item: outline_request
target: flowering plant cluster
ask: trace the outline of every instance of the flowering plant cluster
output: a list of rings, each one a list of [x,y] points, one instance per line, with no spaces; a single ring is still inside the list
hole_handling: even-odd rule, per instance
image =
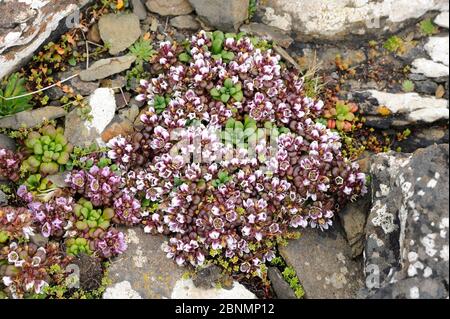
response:
[[[276,241],[289,237],[291,228],[310,227],[326,230],[332,225],[332,220],[342,206],[366,191],[364,174],[341,154],[340,135],[329,130],[319,121],[323,114],[323,102],[310,99],[304,95],[302,78],[282,62],[280,56],[270,50],[260,50],[250,38],[242,36],[211,34],[202,31],[193,37],[186,49],[169,42],[163,42],[153,60],[155,78],[141,81],[141,93],[136,99],[148,101],[148,111],[140,117],[144,127],[136,144],[134,136],[118,136],[110,141],[108,156],[123,168],[122,186],[128,200],[139,198],[142,205],[127,204],[127,209],[140,210],[145,232],[167,234],[171,237],[165,248],[166,254],[180,265],[189,263],[195,266],[201,265],[209,258],[224,261],[233,271],[245,273],[258,273],[261,265],[274,257]],[[149,156],[135,164],[131,159],[144,145]],[[116,202],[121,207],[125,205],[121,202]]]
[[[14,182],[18,181],[20,177],[20,168],[23,157],[22,153],[18,152],[14,152],[10,150],[6,149],[0,148],[0,177],[8,179]]]
[[[7,261],[4,264],[0,263],[0,273],[1,283],[6,286],[14,298],[23,298],[25,294],[38,294],[42,293],[44,288],[55,282],[59,282],[61,279],[58,274],[52,273],[52,266],[57,265],[61,267],[67,266],[71,259],[64,256],[61,252],[57,243],[50,243],[45,247],[39,247],[32,243],[19,245],[17,242],[12,242],[8,245],[0,248],[0,261]]]
[[[168,258],[175,260],[177,264],[199,266],[213,260],[231,272],[249,275],[261,275],[261,266],[275,257],[277,243],[292,238],[294,229],[310,227],[326,230],[332,226],[333,218],[345,204],[366,192],[365,177],[356,164],[343,157],[340,137],[320,122],[325,115],[323,102],[309,98],[304,94],[303,81],[298,72],[288,68],[276,53],[242,34],[207,33],[202,30],[183,46],[176,43],[162,42],[151,62],[152,79],[142,80],[137,99],[148,103],[146,111],[140,115],[141,127],[128,136],[116,136],[108,142],[106,151],[96,151],[73,161],[73,148],[64,137],[62,130],[47,126],[28,135],[23,148],[26,160],[20,154],[0,149],[0,175],[7,175],[13,182],[25,177],[16,194],[27,207],[0,209],[0,288],[6,287],[12,296],[22,297],[27,292],[41,293],[42,288],[56,280],[49,269],[52,265],[63,265],[82,253],[108,259],[124,252],[127,247],[125,235],[113,226],[142,224],[146,233],[167,235],[169,239],[164,248]],[[48,175],[75,166],[66,176],[67,188],[50,189]],[[37,233],[50,240],[46,247],[37,247],[28,240]]]

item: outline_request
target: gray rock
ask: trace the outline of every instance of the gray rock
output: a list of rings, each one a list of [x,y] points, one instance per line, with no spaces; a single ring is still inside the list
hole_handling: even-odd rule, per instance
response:
[[[352,202],[346,205],[346,206],[339,214],[339,218],[345,233],[346,238],[352,250],[352,257],[354,258],[361,255],[363,251],[364,247],[365,231],[366,220],[370,209],[371,203],[370,196],[366,195],[355,202]]]
[[[305,291],[305,297],[313,299],[351,299],[356,297],[359,289],[364,288],[362,263],[356,260],[352,260],[352,254],[351,249],[347,242],[339,230],[335,229],[324,232],[314,229],[305,229],[301,234],[300,239],[292,241],[285,247],[280,247],[280,253],[288,265],[293,266]]]
[[[438,86],[438,84],[430,80],[426,80],[424,81],[419,81],[415,82],[415,91],[418,93],[429,95],[435,95],[436,90]]]
[[[77,109],[72,110],[66,117],[65,136],[69,142],[76,146],[85,147],[90,146],[93,142],[103,146],[103,142],[101,136],[108,125],[113,119],[115,115],[116,109],[115,99],[113,90],[108,88],[98,88],[89,98],[89,104],[91,108],[91,112],[92,120],[90,121],[81,118]]]
[[[188,0],[194,8],[198,16],[210,25],[220,30],[232,32],[238,30],[240,26],[248,17],[249,0]]]
[[[30,241],[39,247],[45,247],[47,244],[49,240],[49,239],[45,237],[39,233],[34,234],[36,235],[30,236]]]
[[[145,20],[147,16],[147,11],[144,4],[143,4],[142,0],[131,0],[131,5],[133,9],[133,13],[137,16],[138,16],[141,21]]]
[[[47,179],[52,183],[54,187],[63,188],[68,187],[67,183],[65,182],[68,172],[63,172],[56,174],[47,176]]]
[[[170,20],[170,24],[174,27],[178,29],[193,30],[198,30],[200,27],[200,23],[196,20],[194,16],[190,15],[182,15],[184,16],[179,16],[175,17]]]
[[[140,25],[138,16],[134,14],[108,14],[101,17],[99,21],[99,29],[101,38],[105,44],[109,45],[109,52],[111,55],[115,55],[125,50],[133,44],[140,37],[141,33]]]
[[[16,143],[13,139],[6,135],[2,134],[0,134],[0,148],[7,149],[15,151],[16,149]]]
[[[41,124],[45,120],[51,120],[63,117],[68,113],[61,107],[49,106],[46,107],[40,108],[32,110],[29,110],[17,113],[11,116],[5,117],[0,119],[0,127],[10,129],[16,130],[24,126],[24,127],[31,128]]]
[[[448,211],[449,199],[449,172],[449,145],[432,145],[427,148],[418,150],[412,154],[395,153],[375,155],[371,168],[372,178],[372,195],[374,202],[367,222],[366,231],[365,264],[367,293],[370,298],[448,298],[449,273],[448,242],[449,215]]]
[[[188,0],[149,0],[145,3],[149,11],[156,13],[163,16],[171,16],[186,15],[191,13],[194,10]]]
[[[88,82],[106,78],[110,76],[121,72],[126,70],[130,68],[132,64],[136,59],[136,57],[131,55],[127,55],[120,57],[100,60],[91,65],[89,69],[81,71],[79,76],[82,81]]]
[[[170,298],[176,283],[183,275],[186,269],[177,266],[175,262],[167,258],[161,247],[165,240],[164,238],[145,234],[141,228],[131,228],[124,230],[127,236],[128,250],[116,260],[113,261],[109,269],[110,278],[113,284],[117,284],[126,281],[130,283],[131,288],[139,294],[143,299],[155,299]]]
[[[196,288],[209,289],[214,288],[220,285],[222,287],[226,289],[232,289],[233,285],[233,279],[229,276],[223,273],[222,274],[222,269],[215,265],[209,265],[205,267],[198,269],[192,277],[192,281]]]
[[[278,299],[297,299],[297,298],[293,290],[290,286],[284,279],[281,273],[277,268],[273,267],[269,267],[268,270],[268,277],[271,283],[273,289]]]
[[[0,8],[1,15],[0,28],[0,79],[23,66],[30,60],[35,52],[47,41],[56,34],[61,34],[73,25],[76,11],[93,2],[92,0],[63,0],[61,1],[20,1],[0,1]]]
[[[268,26],[264,24],[260,23],[252,23],[248,24],[240,26],[240,31],[255,35],[263,39],[273,41],[285,48],[287,48],[291,45],[294,40],[282,30],[275,27]]]
[[[4,192],[0,190],[0,207],[5,206],[9,205],[8,204],[8,197]],[[0,179],[1,181],[1,176]]]
[[[434,144],[442,144],[449,143],[449,133],[448,129],[444,126],[434,126],[430,127],[412,128],[411,130],[412,134],[406,139],[400,142],[395,145],[397,147],[401,147],[402,152],[410,153],[415,151],[420,148],[425,148]]]
[[[80,79],[80,77],[76,77],[70,81],[70,83],[75,92],[83,96],[88,96],[94,92],[98,87],[99,89],[99,83],[97,82],[87,82]]]

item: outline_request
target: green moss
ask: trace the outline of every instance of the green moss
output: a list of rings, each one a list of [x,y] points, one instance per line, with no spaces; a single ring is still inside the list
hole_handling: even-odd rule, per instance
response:
[[[284,271],[282,273],[283,277],[290,286],[294,291],[295,295],[300,299],[304,297],[305,293],[303,287],[302,287],[295,271],[292,267],[286,267]]]
[[[404,82],[403,80],[402,86],[402,90],[405,92],[413,92],[415,88],[414,82],[413,82],[410,80],[405,80]]]
[[[390,38],[386,40],[386,41],[383,45],[383,47],[387,50],[392,53],[400,53],[404,51],[404,40],[398,36],[391,36]]]
[[[438,31],[438,27],[430,20],[432,19],[426,19],[422,21],[421,21],[419,25],[420,32],[425,35],[430,36],[437,33]]]

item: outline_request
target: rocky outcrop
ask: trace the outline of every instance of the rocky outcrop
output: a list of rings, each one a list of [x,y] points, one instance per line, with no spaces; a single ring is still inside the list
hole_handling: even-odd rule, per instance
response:
[[[366,243],[364,248],[367,296],[374,298],[448,298],[449,272],[449,245],[449,214],[448,210],[449,200],[449,145],[434,145],[411,154],[381,154],[374,157],[371,167],[373,204],[367,221],[366,232]]]
[[[71,0],[51,1],[47,0],[25,1],[19,1],[5,0],[0,3],[0,12],[2,13],[0,19],[0,79],[24,65],[30,59],[37,49],[49,39],[54,32],[62,33],[66,30],[75,26],[80,16],[78,10],[93,1],[87,0]]]
[[[418,1],[400,0],[374,0],[364,1],[342,0],[320,0],[314,1],[292,0],[266,0],[260,10],[260,15],[264,23],[289,32],[295,32],[298,39],[323,39],[330,40],[355,38],[367,35],[379,35],[397,31],[409,24],[413,23],[427,12],[439,10],[448,11],[449,5],[447,0]]]

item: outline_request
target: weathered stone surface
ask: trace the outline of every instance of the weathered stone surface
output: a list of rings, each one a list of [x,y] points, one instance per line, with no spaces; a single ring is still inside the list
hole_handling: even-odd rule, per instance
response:
[[[72,263],[77,266],[79,271],[78,276],[78,281],[80,288],[86,291],[94,290],[99,288],[102,282],[103,274],[103,270],[100,259],[84,254],[80,254]]]
[[[130,282],[126,281],[125,281],[114,284],[113,286],[107,288],[103,296],[103,299],[142,299],[138,292],[135,291],[131,286]]]
[[[310,38],[331,39],[347,39],[351,35],[359,36],[369,34],[383,34],[389,32],[394,32],[404,27],[406,23],[413,23],[427,12],[437,10],[448,10],[449,5],[447,0],[418,1],[400,0],[367,0],[363,1],[343,0],[320,0],[314,1],[292,0],[267,0],[259,7],[263,22],[286,31],[295,31],[300,39]]]
[[[208,289],[214,288],[218,286],[222,287],[226,289],[233,289],[234,282],[232,278],[223,272],[221,268],[215,265],[209,265],[199,269],[198,268],[192,277],[192,281],[195,287],[199,288]]]
[[[408,138],[395,145],[401,147],[402,152],[410,153],[420,148],[425,148],[434,144],[442,144],[449,143],[449,132],[447,127],[443,126],[434,126],[430,127],[412,128],[412,133]]]
[[[239,283],[235,281],[231,289],[215,288],[206,289],[200,288],[195,287],[195,286],[191,279],[185,280],[181,280],[177,281],[172,292],[171,299],[256,299],[256,296]]]
[[[47,179],[52,183],[54,187],[63,188],[68,187],[68,186],[65,180],[67,180],[66,179],[68,172],[66,171],[67,172],[63,172],[56,174],[47,176]]]
[[[48,106],[42,108],[20,112],[15,114],[11,116],[5,117],[0,119],[0,127],[5,128],[16,130],[23,126],[29,128],[34,127],[40,124],[45,120],[51,120],[59,118],[64,116],[68,113],[62,108],[53,106]]]
[[[339,218],[345,233],[346,238],[352,250],[352,257],[354,258],[361,255],[363,251],[364,247],[365,228],[366,222],[367,217],[370,210],[371,201],[369,196],[367,195],[355,202],[348,203],[344,209],[339,213]]]
[[[4,148],[2,149],[16,150],[16,144],[14,140],[8,136],[3,134],[0,134],[0,149]]]
[[[110,76],[121,72],[130,68],[136,57],[129,55],[120,57],[100,60],[91,65],[89,69],[81,71],[79,76],[82,81],[88,82],[106,78]]]
[[[375,155],[371,168],[372,178],[372,195],[374,203],[369,216],[366,229],[365,264],[367,278],[366,283],[370,296],[376,298],[448,298],[449,272],[448,246],[449,238],[448,232],[449,224],[449,185],[449,145],[435,145],[424,149],[420,149],[412,154],[395,153]]]
[[[426,80],[424,81],[419,81],[415,82],[415,87],[414,91],[421,94],[434,96],[438,87],[438,84],[435,82],[431,80]]]
[[[178,29],[193,30],[198,30],[200,27],[200,23],[196,20],[194,16],[190,15],[181,15],[183,16],[178,16],[173,18],[170,20],[170,24],[174,27]]]
[[[125,281],[130,283],[132,289],[138,293],[143,299],[153,299],[170,298],[176,283],[183,275],[186,269],[180,267],[174,262],[167,258],[161,247],[165,240],[164,238],[145,234],[141,228],[124,229],[127,239],[128,247],[127,251],[116,260],[112,262],[110,269],[110,277],[114,284],[120,283]]]
[[[186,15],[191,13],[194,10],[188,0],[148,0],[146,3],[148,10],[152,12],[157,13],[163,16],[169,16]]]
[[[70,0],[52,1],[46,0],[24,1],[19,2],[9,0],[0,2],[0,10],[1,14],[0,27],[0,79],[11,73],[27,63],[34,53],[44,42],[48,40],[54,31],[63,32],[74,24],[74,19],[73,15],[76,10],[91,2],[90,0]]]
[[[0,207],[5,206],[9,205],[8,204],[8,198],[6,194],[2,191],[0,189]],[[1,176],[0,179],[1,181]]]
[[[133,44],[140,37],[141,33],[140,25],[138,16],[134,14],[109,14],[101,17],[99,21],[99,29],[100,35],[104,43],[109,45],[109,54],[115,55],[125,50]]]
[[[103,298],[108,299],[165,299],[169,298],[174,299],[209,299],[213,298],[222,299],[238,298],[245,299],[257,298],[243,286],[236,282],[232,282],[229,289],[208,287],[208,289],[195,286],[192,279],[182,279],[184,274],[189,268],[180,267],[172,260],[167,258],[162,248],[167,239],[161,236],[155,236],[147,234],[140,228],[135,228],[121,229],[125,233],[128,246],[127,251],[115,260],[113,260],[109,269],[109,273],[112,284],[106,291]]]
[[[93,143],[102,144],[101,135],[105,129],[114,117],[116,109],[114,94],[113,90],[108,88],[98,88],[89,98],[89,104],[91,108],[92,121],[82,119],[75,108],[66,117],[65,136],[73,145],[83,147],[89,146]]]
[[[240,26],[248,17],[249,0],[189,0],[189,1],[195,9],[198,16],[211,26],[224,31],[230,31],[230,32],[238,30]]]
[[[430,56],[432,60],[436,62],[445,64],[448,68],[449,64],[449,36],[444,37],[440,37],[436,36],[437,37],[430,37],[424,48]]]
[[[142,0],[131,0],[131,5],[133,9],[133,13],[137,16],[138,16],[141,21],[146,19],[147,15],[147,11],[144,4],[143,4]]]
[[[270,26],[260,23],[250,23],[240,27],[240,31],[245,32],[249,34],[255,35],[263,39],[273,41],[277,43],[282,47],[287,48],[291,45],[294,40],[282,30],[275,27]]]
[[[377,125],[385,124],[386,127],[393,126],[402,126],[407,124],[430,123],[440,120],[444,120],[449,118],[448,100],[440,99],[430,96],[421,96],[416,93],[390,93],[373,90],[365,92],[359,92],[354,95],[361,101],[360,110],[362,114],[376,116],[382,122]],[[368,123],[375,122],[370,116],[367,116]]]
[[[362,64],[366,61],[366,54],[362,49],[340,48],[326,45],[318,47],[314,45],[307,45],[302,51],[302,53],[298,60],[300,65],[304,70],[312,67],[318,65],[322,71],[332,72],[336,70],[337,68],[336,62],[338,57],[340,59],[341,63],[351,67]]]
[[[449,29],[449,11],[446,11],[441,13],[435,18],[434,23],[444,28],[445,28]]]
[[[100,36],[100,32],[99,30],[98,23],[96,23],[92,25],[88,32],[87,37],[88,40],[95,43],[100,43],[102,40]]]
[[[313,299],[350,299],[356,297],[359,289],[364,287],[363,276],[362,263],[359,261],[352,260],[352,253],[350,247],[345,239],[338,229],[335,229],[324,232],[314,229],[305,229],[302,233],[300,239],[292,241],[285,247],[280,247],[280,252],[287,264],[294,268],[305,291],[305,297]]]
[[[293,290],[290,286],[284,279],[281,273],[277,268],[273,267],[269,267],[268,272],[268,277],[271,283],[273,289],[278,299],[297,299],[297,298]]]
[[[414,60],[412,63],[412,67],[411,71],[414,73],[417,73],[425,75],[426,77],[433,78],[437,78],[450,75],[449,74],[449,67],[444,65],[445,64],[434,62],[434,61],[422,58],[421,58]]]

